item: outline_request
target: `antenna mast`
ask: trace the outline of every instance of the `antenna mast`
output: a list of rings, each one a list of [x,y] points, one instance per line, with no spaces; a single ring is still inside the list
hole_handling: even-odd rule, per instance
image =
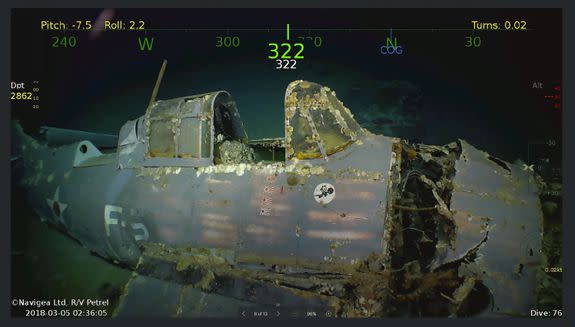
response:
[[[154,87],[149,103],[148,108],[150,108],[155,101],[161,82],[163,78],[164,72],[167,65],[167,61],[168,60],[164,59]]]

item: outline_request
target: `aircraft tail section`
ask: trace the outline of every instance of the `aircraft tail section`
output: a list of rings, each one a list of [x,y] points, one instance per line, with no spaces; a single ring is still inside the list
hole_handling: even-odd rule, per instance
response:
[[[24,157],[27,150],[41,146],[39,142],[31,136],[25,133],[22,127],[18,121],[12,121],[11,132],[11,161],[15,161]]]

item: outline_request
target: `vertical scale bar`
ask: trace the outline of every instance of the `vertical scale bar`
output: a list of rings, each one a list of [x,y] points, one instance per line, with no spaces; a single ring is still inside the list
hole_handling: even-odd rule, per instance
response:
[[[290,25],[289,22],[286,26],[287,38],[288,42],[290,38]]]

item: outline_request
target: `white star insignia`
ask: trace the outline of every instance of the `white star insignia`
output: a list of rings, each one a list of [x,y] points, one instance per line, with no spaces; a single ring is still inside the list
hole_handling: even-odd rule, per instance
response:
[[[531,165],[523,164],[523,170],[526,171],[534,171],[534,164]]]
[[[54,218],[58,221],[59,220],[62,224],[66,225],[66,224],[63,218],[63,213],[67,207],[68,205],[64,203],[60,202],[59,197],[60,190],[60,186],[58,186],[54,194],[52,199],[46,199],[48,205]]]

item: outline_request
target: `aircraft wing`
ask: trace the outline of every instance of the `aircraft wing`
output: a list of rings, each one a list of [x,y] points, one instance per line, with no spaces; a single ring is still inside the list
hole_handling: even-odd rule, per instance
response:
[[[45,126],[41,126],[40,131],[49,146],[56,146],[68,144],[86,140],[92,142],[97,148],[113,148],[117,147],[118,141],[118,135],[88,132],[76,130],[66,129]]]

